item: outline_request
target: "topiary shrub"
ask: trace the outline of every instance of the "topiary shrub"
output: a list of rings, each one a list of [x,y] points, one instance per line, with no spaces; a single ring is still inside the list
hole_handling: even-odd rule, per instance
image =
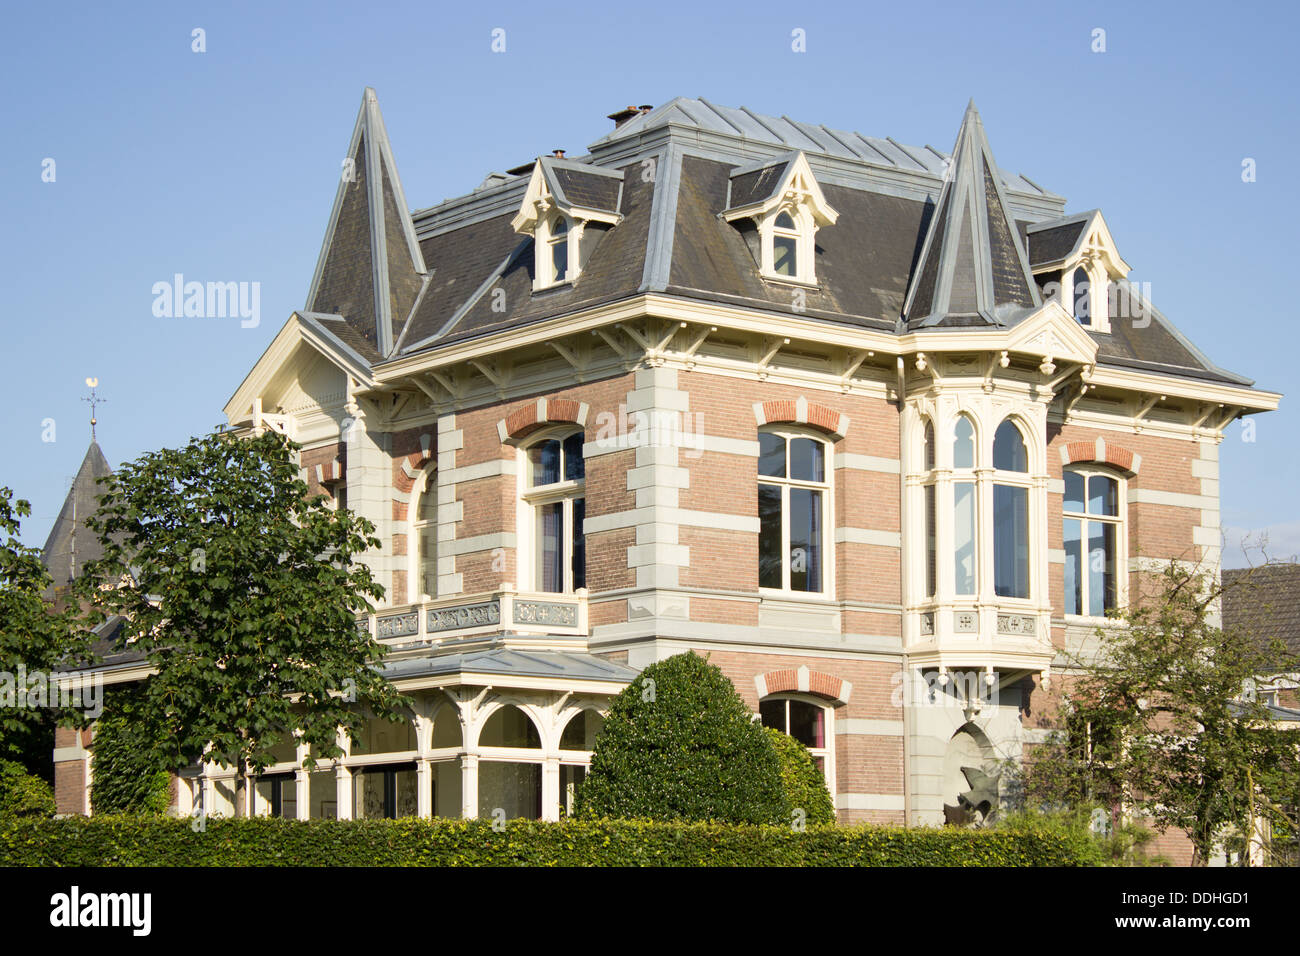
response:
[[[27,772],[25,767],[13,761],[0,760],[0,821],[10,821],[20,819],[47,819],[53,817],[56,807],[53,791],[48,782]]]
[[[163,814],[171,803],[170,776],[165,767],[165,760],[160,744],[162,729],[145,717],[140,706],[141,691],[136,685],[113,689],[106,697],[104,714],[96,724],[93,742],[93,780],[91,790],[92,810],[97,813]]]
[[[783,790],[787,806],[786,821],[794,820],[797,809],[803,811],[803,821],[809,824],[835,824],[835,813],[831,797],[825,783],[825,778],[805,746],[787,734],[774,728],[764,728],[778,756]]]
[[[577,815],[582,818],[631,818],[789,825],[778,759],[770,741],[722,670],[693,653],[684,653],[650,665],[613,700],[603,728],[595,743],[590,769],[578,793]]]

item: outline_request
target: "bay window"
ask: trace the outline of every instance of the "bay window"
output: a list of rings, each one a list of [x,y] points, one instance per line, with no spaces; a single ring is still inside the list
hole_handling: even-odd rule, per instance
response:
[[[994,591],[1000,597],[1028,599],[1030,595],[1029,568],[1029,493],[1028,456],[1023,437],[1017,425],[1010,419],[1005,419],[995,433],[993,454],[995,474],[993,506],[994,558]]]

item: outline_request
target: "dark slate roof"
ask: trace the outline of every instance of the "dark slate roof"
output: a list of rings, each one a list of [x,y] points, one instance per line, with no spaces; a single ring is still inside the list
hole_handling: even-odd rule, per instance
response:
[[[342,191],[308,312],[341,314],[342,320],[319,325],[370,364],[500,331],[527,326],[574,311],[653,291],[789,314],[794,287],[760,276],[755,233],[750,220],[724,221],[720,213],[771,195],[796,150],[804,151],[828,201],[841,215],[816,233],[816,289],[805,289],[802,317],[884,331],[941,326],[985,327],[1016,322],[1029,312],[1039,294],[1027,264],[1052,262],[1093,213],[1064,216],[1064,199],[996,166],[977,113],[968,109],[951,161],[944,152],[681,97],[626,122],[592,145],[592,155],[576,159],[541,158],[550,186],[573,204],[613,207],[624,218],[615,226],[588,226],[600,239],[577,282],[533,292],[533,241],[511,229],[532,170],[496,177],[470,193],[408,215],[397,204],[402,191],[377,111],[364,107],[353,152],[360,182]],[[1218,368],[1155,309],[1150,322],[1114,322],[1110,334],[1095,333],[1100,363],[1248,385],[1250,381]],[[370,228],[369,195],[382,195],[384,244],[394,349],[383,355],[375,313],[375,239]],[[371,190],[366,135],[380,137],[380,190]],[[399,241],[409,225],[420,238],[415,257]],[[913,301],[905,325],[901,322],[910,288]]]
[[[564,162],[543,158],[542,162],[553,191],[563,204],[613,212],[618,211],[622,177],[604,168]]]
[[[1008,207],[978,112],[971,102],[964,117],[938,202],[938,214],[931,221],[917,272],[904,309],[907,329],[944,325],[1009,325],[1041,302]]]
[[[790,164],[790,159],[782,159],[765,165],[755,169],[734,171],[730,177],[730,193],[727,208],[732,209],[766,201],[780,185]]]
[[[366,89],[348,153],[353,176],[342,178],[305,311],[340,315],[377,355],[389,356],[422,289],[426,268],[416,245],[414,230],[373,89]]]
[[[103,549],[96,535],[85,527],[85,520],[98,510],[97,497],[105,490],[96,483],[98,479],[112,474],[112,470],[96,441],[92,440],[43,548],[42,561],[52,577],[55,588],[69,584],[86,564],[103,556]]]
[[[586,680],[629,682],[640,672],[631,667],[584,653],[557,651],[525,651],[503,648],[493,648],[465,653],[434,655],[386,661],[380,671],[387,680],[466,673]]]
[[[1044,226],[1040,223],[1023,230],[1028,242],[1028,255],[1031,266],[1035,268],[1044,264],[1058,262],[1075,249],[1087,224],[1086,217],[1060,225]]]
[[[1251,569],[1223,570],[1222,620],[1224,628],[1245,631],[1266,641],[1280,638],[1292,654],[1300,657],[1300,563],[1278,563],[1264,565]]]

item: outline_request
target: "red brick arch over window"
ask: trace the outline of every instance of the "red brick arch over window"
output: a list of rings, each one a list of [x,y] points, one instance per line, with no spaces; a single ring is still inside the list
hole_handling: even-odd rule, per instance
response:
[[[755,686],[760,700],[773,694],[795,692],[809,694],[824,698],[838,706],[847,703],[853,687],[849,682],[823,672],[811,671],[805,665],[800,667],[770,671],[755,677]]]
[[[498,433],[502,442],[519,440],[538,428],[555,423],[570,423],[585,426],[589,411],[589,405],[570,399],[554,399],[540,398],[534,401],[516,407],[503,419],[498,422]]]
[[[1093,441],[1076,441],[1067,443],[1060,448],[1062,464],[1067,465],[1082,462],[1093,462],[1110,465],[1132,476],[1138,473],[1141,463],[1141,456],[1127,448],[1113,443],[1108,443],[1100,437]]]
[[[822,431],[838,439],[845,435],[850,424],[848,416],[829,407],[808,402],[805,397],[801,396],[793,400],[773,400],[754,404],[753,408],[758,426],[777,423],[787,423],[805,425]]]

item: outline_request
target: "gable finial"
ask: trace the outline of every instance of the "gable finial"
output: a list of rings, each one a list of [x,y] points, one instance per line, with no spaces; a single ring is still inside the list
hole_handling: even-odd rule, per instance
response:
[[[92,442],[96,441],[96,434],[97,416],[96,418],[97,405],[107,400],[99,396],[96,390],[99,383],[97,377],[88,377],[84,381],[91,391],[89,397],[83,397],[81,400],[91,405],[91,417],[90,419]]]

